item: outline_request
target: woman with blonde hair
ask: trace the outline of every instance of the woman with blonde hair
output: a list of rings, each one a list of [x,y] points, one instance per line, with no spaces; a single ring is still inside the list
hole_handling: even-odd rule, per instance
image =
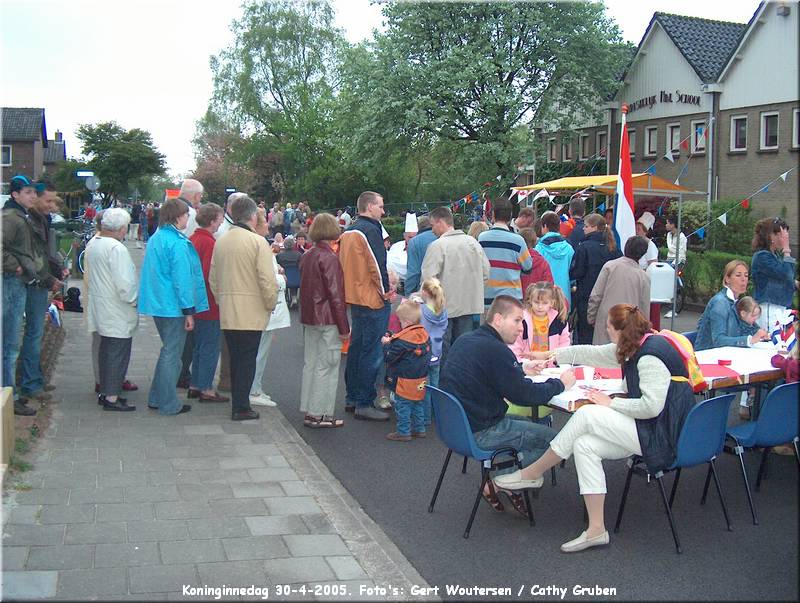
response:
[[[481,221],[474,221],[470,226],[468,231],[468,235],[471,236],[477,240],[479,235],[490,228],[485,222]]]

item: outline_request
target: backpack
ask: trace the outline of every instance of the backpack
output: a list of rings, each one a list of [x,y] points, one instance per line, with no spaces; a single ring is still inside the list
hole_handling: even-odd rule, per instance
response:
[[[669,330],[666,329],[645,335],[645,339],[650,335],[656,334],[665,338],[678,353],[683,361],[687,371],[688,377],[688,382],[694,393],[701,393],[707,389],[708,385],[703,375],[696,357],[694,348],[690,341],[682,334]]]

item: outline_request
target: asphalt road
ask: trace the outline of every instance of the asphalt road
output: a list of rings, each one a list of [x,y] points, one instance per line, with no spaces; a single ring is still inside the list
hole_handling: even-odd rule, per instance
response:
[[[426,510],[446,451],[432,431],[427,439],[401,443],[384,439],[394,424],[356,421],[343,413],[343,361],[336,415],[346,419],[344,428],[332,430],[305,429],[298,409],[302,367],[302,334],[297,311],[292,310],[293,327],[276,332],[263,387],[278,403],[281,411],[322,460],[432,586],[440,587],[438,595],[447,599],[446,585],[511,588],[512,598],[532,599],[531,588],[567,588],[566,598],[580,598],[572,591],[576,586],[616,588],[616,600],[798,600],[798,469],[793,457],[771,455],[770,474],[755,497],[761,525],[752,524],[737,459],[727,454],[717,464],[734,526],[728,533],[713,486],[706,506],[699,505],[706,467],[684,470],[673,510],[684,552],[676,555],[657,485],[634,478],[620,534],[611,534],[611,546],[570,555],[560,553],[560,544],[577,536],[583,529],[582,505],[572,460],[559,470],[557,486],[546,483],[534,505],[537,524],[532,528],[512,511],[498,514],[482,501],[468,541],[462,535],[479,482],[480,470],[474,462],[465,475],[460,474],[461,457],[453,457],[433,514]],[[613,526],[627,470],[623,461],[605,463],[609,492],[606,504],[606,525]],[[691,330],[698,315],[685,311],[676,321],[675,330]],[[759,456],[752,455],[747,460],[753,484]],[[557,416],[556,428],[563,426],[565,416]],[[733,405],[730,422],[737,422]]]

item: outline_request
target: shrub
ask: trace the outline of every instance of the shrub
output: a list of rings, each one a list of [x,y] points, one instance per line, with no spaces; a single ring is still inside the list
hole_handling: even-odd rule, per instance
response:
[[[729,253],[711,250],[695,252],[690,249],[687,254],[687,259],[683,275],[684,288],[687,298],[705,303],[722,288],[722,280],[725,266],[730,260],[743,260],[749,267],[751,256],[742,254]],[[748,288],[748,294],[752,294],[752,281]],[[662,249],[660,254],[666,255],[666,249]]]

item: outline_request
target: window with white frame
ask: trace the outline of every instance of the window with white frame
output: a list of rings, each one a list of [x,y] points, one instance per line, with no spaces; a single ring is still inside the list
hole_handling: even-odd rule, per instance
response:
[[[588,134],[580,134],[579,158],[582,160],[587,160],[590,156],[590,138]]]
[[[800,148],[800,108],[795,108],[793,111],[793,126],[792,147],[796,149],[796,148]]]
[[[0,165],[5,166],[10,166],[12,162],[12,149],[10,145],[2,145],[2,158],[0,162]]]
[[[651,126],[645,128],[645,156],[655,156],[658,151],[658,126]]]
[[[760,146],[761,150],[770,150],[777,149],[779,139],[778,135],[779,121],[779,116],[778,112],[765,112],[761,114],[761,123]]]
[[[607,153],[607,132],[603,131],[598,131],[596,135],[596,152],[599,157],[606,157]]]
[[[636,139],[636,129],[629,129],[627,130],[629,141],[629,154],[631,158],[635,157]]]
[[[680,150],[681,136],[680,123],[672,123],[666,125],[667,141],[668,147],[672,153],[680,154]]]
[[[696,154],[700,154],[705,153],[707,132],[705,120],[695,120],[691,122],[691,153]]]
[[[731,116],[730,147],[730,151],[744,151],[747,147],[747,115],[736,115]]]
[[[548,162],[555,162],[557,159],[557,152],[556,139],[552,138],[548,140]]]
[[[573,147],[573,142],[571,138],[562,138],[562,161],[567,162],[572,161],[573,157],[573,152],[572,145]]]

